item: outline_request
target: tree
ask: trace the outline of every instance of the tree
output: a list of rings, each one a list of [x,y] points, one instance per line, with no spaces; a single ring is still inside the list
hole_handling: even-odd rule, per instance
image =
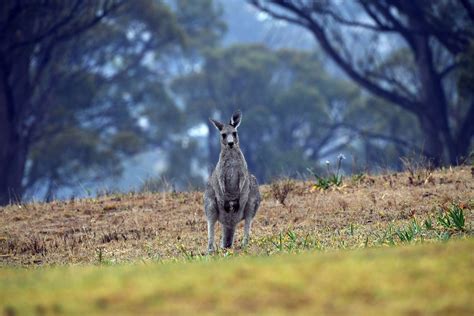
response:
[[[177,128],[176,122],[182,115],[167,93],[165,83],[169,75],[170,58],[184,57],[183,47],[195,48],[200,42],[200,34],[207,36],[207,43],[219,36],[221,25],[209,27],[210,22],[197,19],[187,20],[197,15],[202,16],[206,12],[217,18],[211,9],[215,8],[211,0],[195,1],[192,6],[182,7],[182,1],[175,1],[179,11],[173,12],[172,6],[161,1],[144,0],[130,1],[34,1],[30,2],[8,1],[2,6],[0,17],[1,38],[0,43],[0,144],[0,206],[13,199],[20,200],[25,190],[46,185],[46,196],[57,186],[75,185],[79,182],[119,173],[123,158],[164,142]],[[187,34],[192,31],[195,36],[191,41]],[[177,120],[169,120],[170,115]]]
[[[341,134],[341,128],[347,128],[352,120],[350,116],[357,112],[353,109],[363,102],[358,89],[347,81],[335,78],[325,72],[318,55],[286,50],[273,51],[265,47],[256,45],[236,45],[226,48],[219,48],[208,52],[202,67],[184,77],[178,78],[173,84],[173,91],[183,102],[188,118],[189,128],[203,124],[209,124],[208,117],[224,120],[235,110],[240,108],[243,112],[243,122],[239,132],[241,144],[250,169],[262,183],[285,173],[293,174],[306,172],[306,168],[314,166],[319,160],[348,148],[353,139],[347,133]],[[218,159],[219,145],[212,126],[208,125],[210,129],[207,140],[208,148],[207,153],[197,152],[192,156],[197,157],[211,167]]]
[[[111,12],[119,7],[121,3],[117,1],[75,2],[30,2],[8,1],[2,4],[0,23],[1,30],[0,51],[0,195],[0,205],[7,204],[12,196],[21,197],[22,191],[22,182],[30,144],[29,140],[42,113],[40,109],[33,107],[32,97],[37,93],[36,88],[40,85],[43,78],[45,69],[51,59],[51,55],[58,44],[71,38],[75,35],[84,32],[98,23]]]
[[[474,98],[460,100],[453,87],[457,72],[463,65],[461,55],[468,50],[469,45],[474,39],[474,6],[468,1],[461,0],[431,1],[409,1],[387,0],[382,1],[362,0],[351,2],[272,0],[268,1],[250,0],[253,5],[275,18],[299,25],[311,32],[324,52],[356,83],[374,95],[385,100],[389,104],[396,106],[415,115],[422,129],[424,153],[436,166],[443,162],[446,152],[448,161],[453,164],[468,153],[474,134]]]
[[[400,157],[406,157],[423,152],[423,144],[420,140],[421,136],[420,129],[416,117],[412,114],[399,108],[390,107],[384,100],[364,95],[362,101],[350,106],[350,112],[346,114],[346,119],[341,124],[341,129],[352,139],[351,148],[354,169],[366,169],[373,170],[379,167],[400,170],[403,166]]]

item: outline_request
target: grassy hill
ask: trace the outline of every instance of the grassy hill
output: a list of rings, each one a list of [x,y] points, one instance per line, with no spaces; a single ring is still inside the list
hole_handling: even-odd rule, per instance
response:
[[[437,229],[438,218],[454,206],[463,208],[467,227],[472,225],[474,217],[474,179],[468,166],[429,172],[421,170],[416,173],[390,173],[378,176],[362,175],[344,179],[342,185],[324,190],[315,189],[313,182],[298,182],[284,181],[261,187],[263,201],[254,222],[250,247],[243,252],[250,254],[269,254],[290,250],[315,249],[321,250],[354,248],[396,244],[402,242],[398,233],[415,230],[412,240],[433,239],[447,239],[452,233],[445,230],[434,230],[417,233],[417,225],[422,226],[427,219]],[[96,263],[110,263],[165,260],[187,258],[203,255],[207,247],[207,231],[201,192],[183,193],[146,193],[104,196],[100,198],[16,205],[0,208],[0,264],[17,265]],[[242,253],[239,245],[243,231],[241,222],[237,231],[237,243],[233,253]],[[285,188],[289,191],[283,205],[274,197]],[[218,224],[217,237],[221,234]]]
[[[105,313],[153,314],[157,312],[168,314],[199,312],[278,314],[294,313],[305,314],[433,314],[472,315],[474,311],[472,296],[474,289],[474,243],[473,234],[474,212],[474,179],[470,167],[459,167],[432,171],[420,169],[404,173],[389,173],[377,176],[363,175],[345,178],[341,185],[323,189],[312,182],[297,182],[285,180],[262,187],[263,201],[254,223],[250,246],[242,250],[239,245],[243,228],[239,226],[236,246],[231,250],[208,256],[204,253],[207,243],[206,224],[202,208],[202,193],[141,193],[104,196],[92,199],[11,205],[0,209],[0,311],[8,315],[38,313],[90,314]]]

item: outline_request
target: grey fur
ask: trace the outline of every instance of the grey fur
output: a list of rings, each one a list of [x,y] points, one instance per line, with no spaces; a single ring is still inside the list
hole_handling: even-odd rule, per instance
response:
[[[244,230],[243,247],[248,244],[251,226],[252,221],[258,209],[261,199],[258,184],[255,177],[248,172],[246,160],[240,149],[237,128],[240,125],[242,116],[240,111],[236,111],[232,116],[229,124],[224,124],[215,120],[209,119],[220,132],[221,150],[218,162],[209,179],[204,196],[204,206],[208,224],[208,252],[214,252],[214,236],[215,224],[218,220],[222,225],[223,229],[223,234],[221,244],[221,248],[228,248],[232,247],[236,225],[243,220],[245,221]]]

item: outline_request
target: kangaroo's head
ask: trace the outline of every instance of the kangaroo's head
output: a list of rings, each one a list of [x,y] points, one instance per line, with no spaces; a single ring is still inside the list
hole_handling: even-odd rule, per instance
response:
[[[239,140],[238,136],[237,129],[241,122],[242,115],[240,110],[237,110],[232,116],[228,125],[220,122],[216,120],[210,119],[211,123],[219,130],[221,137],[220,136],[221,144],[221,148],[230,148],[239,147]]]

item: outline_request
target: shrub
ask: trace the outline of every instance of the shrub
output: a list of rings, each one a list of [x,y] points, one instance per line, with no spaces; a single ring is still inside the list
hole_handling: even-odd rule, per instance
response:
[[[405,171],[409,173],[408,180],[409,184],[418,186],[429,183],[433,183],[434,180],[432,175],[433,167],[432,163],[428,159],[421,156],[416,158],[412,157],[402,157],[400,158],[404,167]]]
[[[293,180],[288,178],[272,182],[270,186],[273,197],[283,205],[285,205],[285,201],[289,193],[294,190],[295,184]]]
[[[340,174],[341,170],[342,160],[344,160],[346,156],[339,154],[336,160],[336,169],[331,168],[329,159],[326,161],[327,175],[328,176],[324,177],[320,176],[311,169],[307,170],[316,178],[316,182],[313,186],[314,189],[325,190],[329,189],[330,187],[334,186],[338,187],[342,185],[343,181],[342,180],[342,175]]]
[[[440,215],[439,215],[437,219],[439,224],[445,228],[450,230],[461,231],[465,231],[465,218],[464,214],[463,209],[456,204],[453,203],[447,211]]]

